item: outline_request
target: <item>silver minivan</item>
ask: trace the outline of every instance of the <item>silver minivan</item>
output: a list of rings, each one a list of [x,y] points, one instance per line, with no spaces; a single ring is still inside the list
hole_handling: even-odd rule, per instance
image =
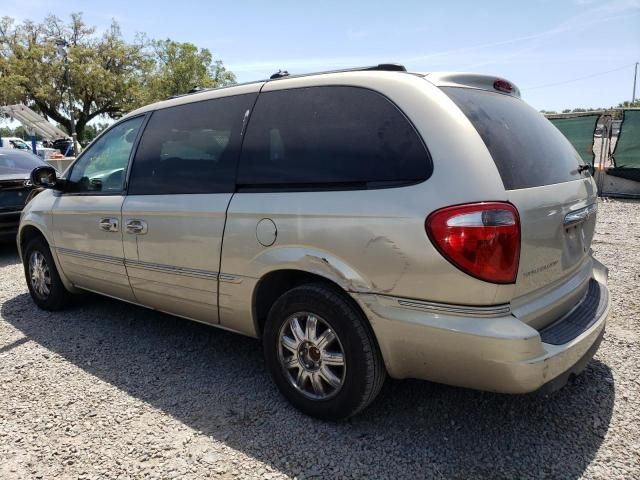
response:
[[[62,309],[76,293],[87,290],[261,339],[267,366],[283,395],[301,411],[325,419],[346,418],[359,412],[375,399],[387,375],[397,379],[416,378],[496,392],[519,393],[560,388],[592,358],[602,338],[609,309],[607,270],[590,255],[597,210],[596,187],[588,167],[554,125],[520,99],[518,87],[501,78],[465,73],[411,73],[395,64],[301,76],[276,75],[272,79],[181,96],[136,110],[112,125],[84,151],[60,179],[46,166],[32,172],[33,183],[47,189],[26,205],[17,237],[29,290],[37,306],[50,310]]]

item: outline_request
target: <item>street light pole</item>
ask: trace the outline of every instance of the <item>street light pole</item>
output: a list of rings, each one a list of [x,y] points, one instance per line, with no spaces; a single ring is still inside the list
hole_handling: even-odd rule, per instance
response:
[[[636,94],[636,85],[638,69],[639,62],[636,62],[635,64],[634,81],[632,99],[632,106],[635,102]]]
[[[68,95],[69,107],[70,127],[73,145],[74,156],[78,156],[77,147],[77,135],[75,129],[75,123],[73,111],[73,100],[71,88],[71,83],[69,69],[69,63],[67,50],[68,44],[65,40],[61,39],[55,41],[58,49],[58,54],[62,56],[65,70],[65,79]]]

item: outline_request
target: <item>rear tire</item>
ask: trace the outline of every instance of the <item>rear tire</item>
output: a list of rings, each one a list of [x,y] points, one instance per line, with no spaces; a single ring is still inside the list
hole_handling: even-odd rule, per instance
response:
[[[385,381],[386,373],[380,352],[367,320],[346,295],[322,283],[299,286],[283,294],[274,304],[269,312],[264,331],[263,344],[266,363],[275,382],[283,395],[297,408],[308,415],[327,420],[336,420],[351,417],[364,409],[375,399]]]
[[[60,310],[66,307],[70,302],[72,298],[72,294],[67,290],[61,280],[47,242],[41,237],[36,237],[28,242],[23,254],[23,262],[26,280],[29,291],[33,300],[39,308],[50,311]]]

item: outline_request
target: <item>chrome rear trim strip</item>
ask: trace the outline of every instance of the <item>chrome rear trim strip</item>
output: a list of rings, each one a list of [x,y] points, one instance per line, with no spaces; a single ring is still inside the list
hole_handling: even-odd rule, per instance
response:
[[[490,317],[501,316],[510,314],[510,306],[507,304],[484,307],[480,306],[469,306],[448,304],[406,299],[398,299],[398,304],[404,307],[426,311],[437,313],[448,314],[482,317]]]

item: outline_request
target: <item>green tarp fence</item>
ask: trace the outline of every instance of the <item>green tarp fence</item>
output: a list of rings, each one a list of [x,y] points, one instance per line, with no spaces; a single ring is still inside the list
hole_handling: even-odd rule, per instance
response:
[[[595,129],[600,115],[596,114],[569,118],[549,119],[565,136],[574,147],[587,165],[594,166],[594,154],[593,150],[594,136]]]
[[[623,110],[623,119],[620,132],[613,153],[614,164],[616,168],[640,168],[640,110]]]

